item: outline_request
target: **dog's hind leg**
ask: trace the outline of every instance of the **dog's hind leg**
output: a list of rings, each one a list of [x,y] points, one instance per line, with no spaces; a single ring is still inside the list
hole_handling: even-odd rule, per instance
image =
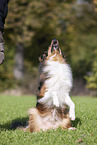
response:
[[[39,132],[41,128],[41,127],[43,124],[41,116],[40,117],[39,112],[37,108],[33,108],[29,109],[29,126],[30,132],[35,132],[33,131],[37,132],[35,131]]]
[[[61,125],[62,129],[66,129],[71,127],[71,122],[69,117],[65,118],[63,118]]]

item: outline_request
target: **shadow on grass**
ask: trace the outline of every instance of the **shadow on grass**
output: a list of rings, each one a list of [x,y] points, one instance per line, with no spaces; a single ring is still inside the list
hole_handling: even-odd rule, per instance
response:
[[[72,122],[71,120],[72,126],[77,128],[77,126],[82,124],[80,118],[77,118],[73,121]]]
[[[0,123],[0,129],[3,130],[15,130],[16,128],[25,127],[28,125],[28,119],[30,118],[27,117],[23,117],[25,118],[17,118],[13,120],[2,125]]]
[[[25,127],[28,125],[28,121],[29,117],[25,117],[23,118],[17,118],[9,122],[2,125],[0,124],[1,131],[2,130],[14,130],[18,128]],[[81,120],[78,118],[77,118],[73,121],[71,121],[72,125],[72,126],[77,128],[78,125],[81,125]]]

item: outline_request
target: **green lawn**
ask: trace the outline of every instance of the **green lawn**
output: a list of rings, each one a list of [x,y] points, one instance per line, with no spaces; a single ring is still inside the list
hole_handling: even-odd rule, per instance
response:
[[[18,123],[21,124],[25,125],[26,121],[27,123],[28,117],[27,110],[32,107],[35,106],[36,101],[35,97],[31,96],[23,96],[19,97],[15,96],[0,96],[0,145],[97,145],[97,98],[83,97],[72,97],[72,99],[74,102],[76,106],[76,119],[73,123],[73,127],[74,126],[78,129],[71,131],[67,130],[63,130],[60,128],[59,128],[56,130],[48,130],[47,132],[35,133],[31,134],[30,132],[24,132],[24,131],[17,128],[15,127],[18,126]],[[17,121],[17,125],[16,124]]]

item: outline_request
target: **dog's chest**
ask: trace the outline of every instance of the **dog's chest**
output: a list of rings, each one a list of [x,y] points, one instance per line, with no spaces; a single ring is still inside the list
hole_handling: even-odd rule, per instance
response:
[[[47,89],[53,90],[57,90],[56,91],[60,89],[63,89],[68,91],[68,88],[69,90],[72,86],[72,77],[71,70],[68,64],[64,63],[61,63],[57,61],[49,61],[49,59],[46,63],[46,65],[44,69],[44,73],[45,71],[48,75],[47,74],[47,78],[45,82]]]
[[[66,96],[69,92],[72,86],[72,77],[71,70],[68,64],[64,63],[61,63],[57,61],[53,61],[47,60],[46,65],[44,68],[43,72],[46,73],[47,73],[45,84],[46,88],[46,91],[43,98],[39,100],[39,102],[44,103],[45,103],[49,106],[53,106],[53,105],[57,107],[62,106],[64,103],[65,105],[65,98]]]

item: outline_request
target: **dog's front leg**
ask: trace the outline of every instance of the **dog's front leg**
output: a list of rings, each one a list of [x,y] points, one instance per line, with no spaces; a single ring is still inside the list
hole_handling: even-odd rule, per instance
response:
[[[53,91],[52,93],[53,101],[53,105],[57,107],[59,107],[59,102],[58,97],[56,91]]]
[[[75,120],[75,105],[67,93],[65,100],[65,103],[70,107],[69,114],[70,119],[71,117],[71,120]]]

